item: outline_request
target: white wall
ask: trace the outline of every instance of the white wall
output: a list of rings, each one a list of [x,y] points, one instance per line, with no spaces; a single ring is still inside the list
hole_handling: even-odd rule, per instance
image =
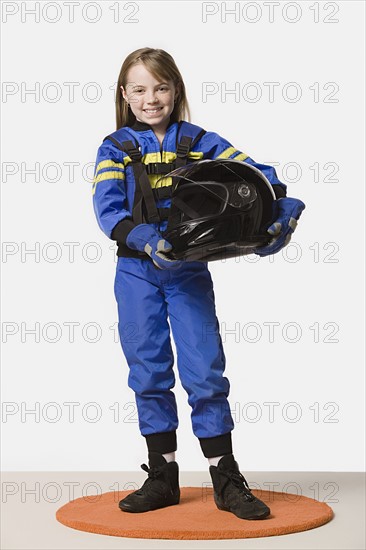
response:
[[[319,471],[360,471],[364,465],[363,266],[364,172],[364,48],[363,39],[364,2],[228,2],[226,9],[240,8],[236,16],[223,14],[223,3],[177,2],[76,2],[73,23],[65,2],[3,2],[3,135],[2,238],[3,416],[3,470],[136,470],[146,458],[146,444],[139,432],[133,392],[127,386],[128,368],[117,338],[117,309],[113,292],[116,247],[98,228],[92,208],[91,182],[97,149],[106,135],[115,130],[114,90],[121,64],[128,53],[143,46],[163,48],[172,54],[185,80],[194,123],[217,132],[259,162],[278,163],[277,176],[288,185],[288,195],[300,198],[307,204],[292,242],[283,253],[256,261],[253,257],[210,264],[231,385],[230,402],[234,414],[233,450],[242,470]],[[207,463],[192,432],[187,398],[177,375],[176,393],[180,417],[177,456],[182,470],[207,470]],[[217,93],[204,98],[205,83],[215,83]],[[239,98],[223,93],[237,85]],[[28,10],[39,10],[39,22]],[[68,83],[76,83],[72,97]],[[75,165],[72,178],[67,163]],[[24,92],[39,87],[36,95]],[[29,172],[37,166],[39,177]],[[94,101],[96,88],[101,96]],[[74,322],[74,338],[69,337]]]

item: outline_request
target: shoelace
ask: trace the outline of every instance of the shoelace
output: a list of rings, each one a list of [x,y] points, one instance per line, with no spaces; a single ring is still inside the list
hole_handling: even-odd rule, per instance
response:
[[[146,472],[148,473],[148,477],[151,479],[155,479],[158,478],[161,474],[161,467],[157,466],[152,466],[150,469],[146,464],[142,464],[140,467]]]
[[[148,486],[153,480],[157,479],[161,476],[162,472],[162,467],[156,466],[152,466],[150,469],[146,464],[142,464],[140,467],[146,472],[148,473],[148,479],[146,480],[141,488],[144,487]],[[169,486],[171,494],[174,492],[170,483],[169,482]]]
[[[228,478],[238,489],[244,493],[248,501],[252,501],[256,499],[255,498],[251,491],[247,482],[245,478],[241,473],[242,472],[233,469],[229,470],[220,470],[220,474],[221,474]]]

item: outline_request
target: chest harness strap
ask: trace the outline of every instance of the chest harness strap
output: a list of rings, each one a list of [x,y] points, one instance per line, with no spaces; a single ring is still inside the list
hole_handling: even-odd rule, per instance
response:
[[[116,146],[130,157],[136,184],[132,217],[135,224],[148,223],[158,223],[168,218],[170,208],[157,208],[156,201],[171,197],[171,186],[152,189],[148,176],[148,174],[167,174],[177,168],[187,164],[188,156],[189,152],[197,142],[207,131],[201,130],[198,135],[194,138],[187,136],[182,136],[176,148],[176,158],[173,163],[155,163],[143,164],[138,142],[134,144],[129,140],[119,142],[110,135],[105,138],[113,142]]]

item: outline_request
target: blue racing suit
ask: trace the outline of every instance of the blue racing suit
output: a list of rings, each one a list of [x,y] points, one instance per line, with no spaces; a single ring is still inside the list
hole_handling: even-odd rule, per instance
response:
[[[118,244],[118,256],[114,288],[118,311],[120,342],[129,367],[128,385],[135,392],[140,432],[146,439],[149,451],[167,453],[177,450],[176,431],[178,427],[177,405],[172,389],[175,385],[174,362],[170,336],[170,329],[176,346],[178,371],[181,383],[188,395],[193,433],[199,440],[204,456],[209,457],[232,453],[231,435],[234,425],[228,400],[230,382],[224,375],[225,359],[216,311],[212,279],[206,262],[186,261],[177,270],[157,269],[147,254],[143,256],[126,246],[126,237],[135,225],[132,216],[136,186],[130,157],[110,140],[106,139],[98,149],[93,182],[93,206],[98,223],[103,232]],[[286,196],[286,186],[278,180],[273,167],[257,163],[216,133],[209,131],[200,136],[201,128],[187,122],[169,124],[161,147],[150,125],[137,121],[130,127],[124,127],[111,134],[118,142],[128,139],[139,144],[143,163],[172,163],[176,157],[178,132],[200,137],[188,154],[188,162],[204,159],[228,158],[249,163],[261,170],[272,184],[277,198]],[[159,187],[160,174],[148,174],[151,188]],[[152,224],[161,234],[167,228],[167,219]],[[170,197],[159,199],[157,206],[169,209]],[[165,186],[170,178],[164,178]]]

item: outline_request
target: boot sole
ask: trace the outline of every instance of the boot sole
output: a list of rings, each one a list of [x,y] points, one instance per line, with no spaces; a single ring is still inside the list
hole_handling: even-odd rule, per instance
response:
[[[179,499],[177,502],[173,502],[165,504],[161,506],[154,507],[150,507],[146,509],[139,510],[135,508],[125,508],[120,505],[119,506],[120,510],[124,512],[135,513],[142,513],[155,510],[160,509],[171,506],[178,505],[179,503]]]
[[[238,515],[229,508],[226,507],[220,503],[219,504],[215,497],[214,499],[216,505],[219,510],[226,511],[233,513],[234,515],[240,519],[253,520],[259,520],[264,519],[270,515],[270,510],[269,512],[265,511],[261,514],[253,516],[247,516],[243,517]]]
[[[124,507],[123,503],[123,499],[119,504],[119,507],[121,511],[123,511],[133,513],[141,513],[171,506],[179,504],[180,500],[180,491],[174,495],[173,496],[172,500],[165,503],[159,506],[154,506],[142,509],[138,509],[137,507],[133,507],[133,505]]]

